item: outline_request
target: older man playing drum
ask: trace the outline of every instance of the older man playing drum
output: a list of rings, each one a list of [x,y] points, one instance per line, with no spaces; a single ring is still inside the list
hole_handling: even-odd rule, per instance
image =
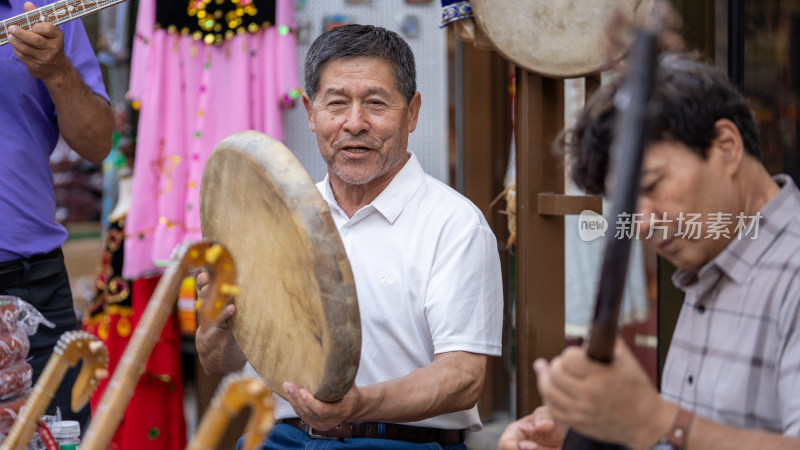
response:
[[[321,154],[327,164],[328,176],[316,186],[329,207],[351,265],[357,293],[362,335],[360,359],[354,386],[338,401],[329,403],[318,400],[307,387],[286,379],[281,387],[286,398],[276,398],[276,425],[264,449],[309,448],[324,444],[326,448],[429,448],[433,442],[447,449],[464,449],[465,432],[482,429],[475,404],[483,386],[488,355],[500,356],[503,302],[497,242],[481,212],[471,202],[446,185],[425,174],[416,156],[407,147],[409,134],[416,128],[422,98],[416,90],[416,72],[413,54],[405,41],[393,32],[374,26],[347,25],[325,32],[311,46],[306,60],[304,105]],[[204,368],[209,374],[222,374],[241,369],[248,361],[226,324],[236,311],[235,302],[225,308],[221,320],[210,326],[200,326],[196,345]],[[198,277],[198,285],[206,284],[205,276]]]

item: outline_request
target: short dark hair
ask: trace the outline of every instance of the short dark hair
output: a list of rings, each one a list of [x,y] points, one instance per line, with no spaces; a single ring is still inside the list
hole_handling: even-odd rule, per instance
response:
[[[704,159],[716,135],[715,124],[719,119],[728,119],[737,126],[747,152],[760,159],[761,153],[757,123],[746,99],[728,80],[722,72],[710,65],[701,61],[697,54],[675,53],[665,53],[659,58],[653,95],[653,102],[657,109],[650,121],[648,132],[645,138],[645,147],[658,141],[673,141],[682,143]],[[568,155],[570,177],[580,187],[590,193],[601,194],[605,193],[605,180],[609,164],[609,154],[616,118],[614,97],[622,82],[622,76],[596,92],[580,115],[574,128],[562,132],[555,144],[556,149]]]
[[[369,25],[349,24],[334,28],[322,34],[312,43],[305,60],[305,90],[312,102],[319,87],[321,73],[327,63],[340,58],[363,56],[383,58],[393,66],[395,83],[408,105],[416,91],[416,72],[414,56],[408,44],[396,33],[387,29]]]

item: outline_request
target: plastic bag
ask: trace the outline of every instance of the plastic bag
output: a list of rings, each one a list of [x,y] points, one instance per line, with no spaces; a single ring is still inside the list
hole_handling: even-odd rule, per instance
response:
[[[47,320],[35,307],[28,303],[17,297],[11,296],[0,295],[0,335],[12,330],[22,330],[26,335],[30,336],[36,333],[39,325],[43,324],[51,328],[56,327],[53,323]]]
[[[0,296],[0,434],[6,434],[9,430],[32,388],[32,366],[26,361],[30,345],[29,336],[35,334],[39,325],[43,324],[52,328],[54,324],[45,319],[41,313],[30,304],[14,296]]]

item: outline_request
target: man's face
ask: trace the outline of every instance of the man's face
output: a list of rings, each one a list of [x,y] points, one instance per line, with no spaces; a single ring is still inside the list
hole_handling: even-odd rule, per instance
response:
[[[643,214],[640,236],[647,244],[677,267],[695,273],[718,254],[731,241],[721,235],[709,237],[709,233],[713,234],[709,224],[716,221],[717,213],[726,213],[732,224],[727,226],[729,235],[733,235],[733,227],[737,223],[736,193],[721,161],[720,152],[713,147],[708,152],[707,159],[703,159],[682,143],[670,141],[662,141],[649,145],[644,156],[640,198],[638,202],[638,212]],[[698,229],[691,222],[697,223]],[[647,238],[652,229],[652,236]],[[678,236],[681,231],[685,236]]]
[[[304,104],[308,114],[310,130],[316,134],[319,150],[328,167],[330,174],[351,185],[364,185],[392,178],[405,164],[408,135],[415,130],[420,104],[420,96],[417,92],[408,105],[395,84],[392,66],[384,59],[373,57],[346,57],[329,62],[323,68],[317,93],[313,103],[304,94]]]

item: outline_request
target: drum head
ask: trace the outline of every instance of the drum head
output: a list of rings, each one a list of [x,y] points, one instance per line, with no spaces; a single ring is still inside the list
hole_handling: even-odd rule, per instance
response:
[[[530,71],[556,78],[578,77],[599,71],[606,62],[606,41],[605,30],[610,17],[615,9],[619,9],[630,17],[646,14],[652,7],[654,0],[470,0],[476,21],[499,53],[515,64]]]
[[[241,292],[234,301],[237,310],[230,323],[235,337],[247,358],[271,390],[285,397],[281,384],[290,381],[308,389],[320,400],[331,402],[339,400],[353,385],[360,357],[361,327],[353,275],[343,246],[327,205],[305,170],[288,148],[278,141],[256,131],[244,131],[225,138],[213,151],[204,169],[201,187],[201,225],[204,238],[220,242],[230,250],[237,268],[237,278]]]

